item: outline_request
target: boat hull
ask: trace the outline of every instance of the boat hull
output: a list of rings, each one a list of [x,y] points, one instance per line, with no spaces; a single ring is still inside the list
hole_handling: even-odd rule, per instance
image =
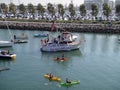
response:
[[[12,47],[13,46],[13,42],[7,41],[0,41],[0,47]]]
[[[29,41],[27,40],[15,40],[14,42],[15,44],[22,43],[27,43]]]
[[[5,59],[16,59],[16,54],[4,55],[0,54],[0,58]]]
[[[41,49],[41,51],[50,52],[64,51],[68,51],[75,50],[80,48],[80,42],[76,42],[78,43],[65,44],[55,44],[55,43],[47,45],[43,45]]]

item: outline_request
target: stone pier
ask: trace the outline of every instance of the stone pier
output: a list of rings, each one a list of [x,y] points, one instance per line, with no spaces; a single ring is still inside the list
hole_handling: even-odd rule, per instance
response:
[[[120,32],[120,25],[118,24],[108,25],[110,24],[89,24],[73,23],[55,23],[56,28],[59,30],[64,30],[72,32],[80,32],[95,33],[110,33],[114,34],[112,33],[119,34]],[[43,22],[25,22],[9,21],[0,21],[0,29],[6,29],[9,27],[10,29],[14,29],[15,31],[15,29],[24,30],[33,30],[46,31],[50,31],[51,29],[51,24],[53,23]],[[8,27],[7,26],[8,24]]]

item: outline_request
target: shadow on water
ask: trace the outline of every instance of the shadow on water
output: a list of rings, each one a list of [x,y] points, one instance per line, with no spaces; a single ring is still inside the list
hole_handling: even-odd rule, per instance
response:
[[[12,63],[16,61],[12,59],[0,59],[0,66],[10,66],[11,64]]]

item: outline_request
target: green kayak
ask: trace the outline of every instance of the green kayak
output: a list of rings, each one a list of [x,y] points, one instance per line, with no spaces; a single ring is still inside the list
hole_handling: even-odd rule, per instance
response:
[[[79,81],[71,81],[71,83],[66,83],[66,82],[64,83],[60,83],[61,86],[69,86],[73,85],[78,84],[81,82]]]

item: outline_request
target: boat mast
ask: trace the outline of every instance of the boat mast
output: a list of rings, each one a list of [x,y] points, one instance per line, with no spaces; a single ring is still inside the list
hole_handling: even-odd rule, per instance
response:
[[[11,34],[8,24],[6,20],[6,17],[5,19],[5,23],[9,32],[11,39],[12,40],[13,40],[12,36],[12,32]],[[3,12],[1,5],[0,3],[0,7],[2,14]]]

